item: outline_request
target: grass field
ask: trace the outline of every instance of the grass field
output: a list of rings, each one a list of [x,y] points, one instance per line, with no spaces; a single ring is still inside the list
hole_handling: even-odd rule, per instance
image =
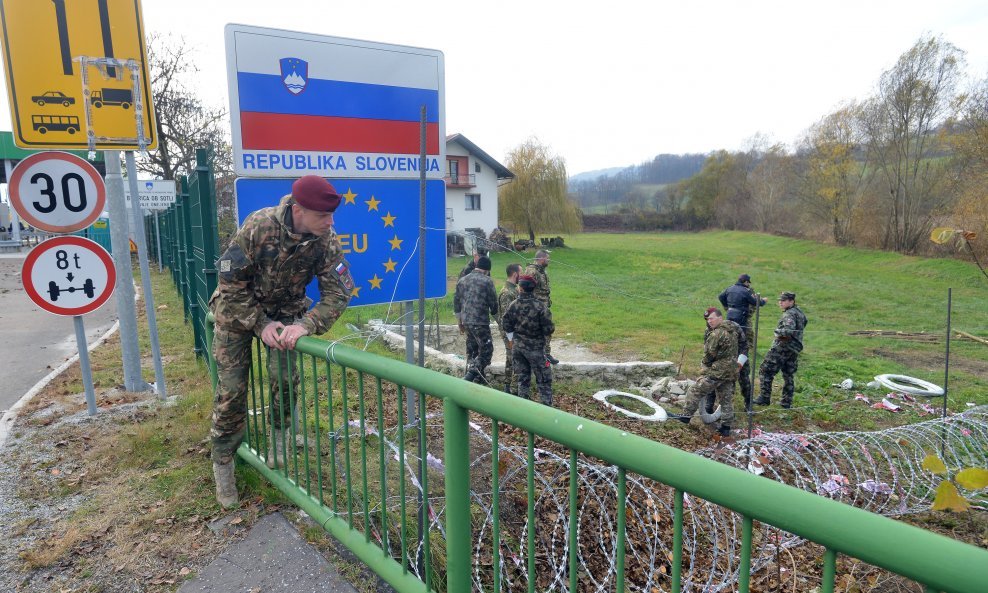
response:
[[[797,380],[796,405],[829,406],[811,412],[816,423],[832,427],[861,428],[883,425],[890,413],[873,409],[861,415],[859,401],[848,418],[828,405],[850,395],[830,385],[849,377],[862,384],[883,373],[905,374],[943,385],[948,286],[953,289],[952,327],[983,337],[988,335],[988,315],[984,307],[988,283],[973,264],[957,260],[910,257],[886,252],[835,247],[808,241],[744,232],[709,232],[705,233],[581,234],[565,238],[568,248],[555,250],[549,270],[553,294],[553,313],[559,336],[588,345],[595,351],[624,360],[633,359],[683,361],[683,375],[696,376],[702,351],[703,309],[718,305],[717,295],[744,271],[752,276],[754,289],[763,293],[770,302],[761,311],[758,338],[759,361],[771,344],[772,334],[781,312],[775,301],[780,290],[794,291],[808,321]],[[949,409],[961,412],[968,402],[988,403],[988,345],[956,339],[951,341]],[[859,330],[884,330],[932,334],[933,343],[900,337],[871,337],[847,335]],[[500,288],[505,265],[535,254],[493,253],[493,277]],[[348,311],[347,318],[385,317],[386,309],[375,307]],[[447,262],[451,293],[457,273],[468,260],[454,257]],[[440,303],[441,320],[452,322],[450,295]],[[889,423],[917,419],[901,414]],[[776,380],[776,401],[781,379]]]

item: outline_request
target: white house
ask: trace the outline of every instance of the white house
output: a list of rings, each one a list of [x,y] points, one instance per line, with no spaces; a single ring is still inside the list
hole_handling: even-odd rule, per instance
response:
[[[461,134],[453,134],[446,138],[447,157],[446,196],[446,219],[447,231],[451,233],[461,232],[469,228],[481,228],[487,236],[498,225],[498,208],[497,189],[500,184],[507,182],[514,178],[514,174],[471,141]]]

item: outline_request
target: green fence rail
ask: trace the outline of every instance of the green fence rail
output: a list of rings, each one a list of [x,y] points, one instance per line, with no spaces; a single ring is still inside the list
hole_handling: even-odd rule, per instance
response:
[[[398,591],[608,591],[750,591],[753,555],[773,549],[780,530],[819,544],[820,592],[835,591],[839,555],[858,559],[924,585],[926,591],[969,593],[988,591],[988,551],[545,406],[426,369],[307,336],[290,352],[269,351],[257,342],[250,381],[247,434],[238,454]],[[632,542],[641,522],[640,511],[630,512],[629,501],[640,507],[645,483],[670,511],[654,508],[656,523],[667,526],[670,555],[652,554]],[[727,535],[684,530],[684,520],[704,511],[703,500],[728,510],[723,516],[740,523],[740,534],[728,528]],[[603,467],[615,477],[616,487],[580,492],[581,475]],[[535,474],[546,462],[541,452],[552,450],[564,462],[551,477]],[[546,516],[544,502],[557,500],[567,512]],[[285,431],[271,431],[272,414],[280,415]],[[616,520],[601,521],[604,507]]]

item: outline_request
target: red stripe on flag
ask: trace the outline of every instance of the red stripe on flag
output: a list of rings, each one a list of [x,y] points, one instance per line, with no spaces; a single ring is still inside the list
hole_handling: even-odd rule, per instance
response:
[[[241,112],[241,133],[243,149],[264,150],[389,153],[394,154],[420,154],[420,137],[419,122],[396,121],[250,112]],[[427,153],[439,154],[439,129],[437,123],[428,123],[427,128]]]

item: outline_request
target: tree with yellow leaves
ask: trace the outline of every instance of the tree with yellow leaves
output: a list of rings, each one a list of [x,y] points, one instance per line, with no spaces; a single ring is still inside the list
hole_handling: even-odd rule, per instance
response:
[[[500,225],[527,231],[530,240],[534,241],[536,233],[555,232],[573,233],[582,229],[582,221],[578,207],[569,198],[567,191],[567,177],[564,159],[551,153],[549,148],[533,136],[508,153],[505,165],[516,175],[513,181],[499,188],[498,195]]]

